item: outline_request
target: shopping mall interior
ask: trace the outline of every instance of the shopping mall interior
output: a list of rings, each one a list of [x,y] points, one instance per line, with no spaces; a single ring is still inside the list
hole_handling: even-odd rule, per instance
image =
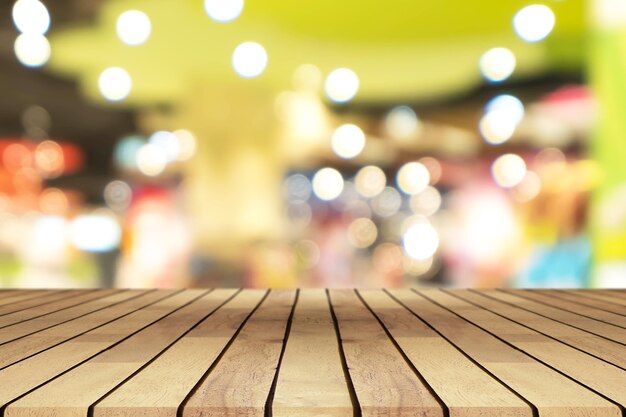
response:
[[[289,287],[626,287],[626,117],[626,4],[621,0],[480,1],[476,2],[391,0],[373,5],[355,0],[303,2],[272,0],[16,0],[0,4],[0,228],[0,287],[35,288],[90,287]]]

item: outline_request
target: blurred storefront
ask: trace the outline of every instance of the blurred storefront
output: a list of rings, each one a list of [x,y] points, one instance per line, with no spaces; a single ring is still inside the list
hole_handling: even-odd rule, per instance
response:
[[[106,0],[68,17],[66,7],[41,0],[18,0],[8,11],[14,19],[3,29],[17,39],[4,71],[45,73],[47,85],[71,79],[65,88],[76,93],[61,103],[34,90],[27,96],[16,89],[12,120],[7,115],[0,147],[0,286],[106,286],[137,287],[220,286],[280,287],[521,286],[528,287],[626,286],[625,168],[622,163],[624,75],[623,64],[626,11],[619,0],[562,1],[522,4],[489,0],[461,7],[452,2],[391,2],[382,7],[366,7],[357,0],[316,2],[315,6],[269,0],[250,2],[239,0]],[[94,108],[92,123],[73,132],[70,100],[76,107]],[[54,131],[57,116],[69,127]]]

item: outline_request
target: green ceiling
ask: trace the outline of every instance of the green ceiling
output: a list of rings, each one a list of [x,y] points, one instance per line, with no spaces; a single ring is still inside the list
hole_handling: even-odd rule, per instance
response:
[[[359,75],[362,86],[355,100],[381,102],[412,101],[457,93],[474,87],[482,82],[477,65],[480,55],[491,47],[506,46],[515,52],[519,63],[514,78],[535,75],[555,69],[580,69],[583,54],[584,0],[545,1],[556,14],[556,27],[548,39],[536,44],[527,44],[518,39],[513,31],[511,21],[516,11],[533,2],[485,0],[466,2],[446,0],[387,0],[383,2],[348,0],[287,1],[283,0],[248,0],[240,18],[230,23],[217,23],[206,17],[201,0],[109,0],[104,3],[98,21],[89,26],[60,29],[51,34],[53,53],[48,69],[79,78],[86,94],[98,101],[97,76],[108,66],[124,67],[133,79],[133,92],[121,106],[173,101],[190,93],[199,83],[274,90],[290,88],[293,71],[302,63],[315,63],[325,74],[337,67],[349,67]],[[250,40],[262,43],[269,54],[269,63],[265,72],[257,79],[240,79],[230,67],[231,52],[239,43]],[[115,22],[118,15],[127,9],[138,9],[147,13],[152,20],[153,32],[147,43],[137,47],[126,46],[115,37]]]

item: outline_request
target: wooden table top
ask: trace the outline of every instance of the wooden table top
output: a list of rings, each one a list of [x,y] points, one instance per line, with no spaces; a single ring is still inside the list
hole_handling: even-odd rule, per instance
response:
[[[0,290],[0,409],[2,416],[319,416],[623,416],[626,403],[626,290],[392,290],[108,290]]]

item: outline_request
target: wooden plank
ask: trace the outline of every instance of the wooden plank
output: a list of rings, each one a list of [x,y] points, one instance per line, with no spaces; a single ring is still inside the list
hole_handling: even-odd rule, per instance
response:
[[[507,290],[507,292],[517,296],[532,300],[539,303],[557,308],[579,315],[609,324],[623,328],[626,328],[626,317],[613,313],[596,309],[591,307],[575,303],[567,300],[549,296],[543,293],[531,290]]]
[[[345,358],[363,416],[443,416],[444,412],[439,399],[435,397],[424,383],[414,372],[400,354],[374,316],[370,313],[352,290],[330,290],[331,303],[338,325]]]
[[[604,290],[593,290],[593,291],[613,298],[617,298],[621,300],[626,300],[626,290],[622,289],[606,289]]]
[[[18,291],[21,291],[19,290],[11,288],[7,289],[0,289],[0,299],[5,298],[3,297],[9,296],[14,294]]]
[[[386,294],[378,290],[358,291],[367,304],[380,319],[409,359],[447,406],[451,417],[510,416],[532,416],[532,409],[505,385],[493,378],[437,333]]]
[[[601,292],[593,290],[563,290],[564,292],[582,297],[586,297],[603,301],[621,306],[626,307],[626,299],[624,299],[610,295],[605,294]]]
[[[9,289],[4,289],[0,291],[0,299],[4,299],[4,298],[21,294],[29,293],[30,292],[31,293],[35,291],[44,291],[43,289],[39,290],[31,289],[26,289],[13,288]]]
[[[109,290],[91,291],[77,290],[63,293],[63,297],[58,296],[42,304],[33,306],[0,316],[0,328],[47,315],[71,307],[118,292],[120,290]],[[28,300],[26,302],[34,303],[42,299]]]
[[[544,317],[575,328],[622,344],[626,344],[626,329],[606,323],[601,322],[553,307],[544,305],[522,297],[513,294],[500,291],[484,290],[479,293],[483,295],[507,304]]]
[[[418,292],[424,295],[500,338],[511,345],[516,347],[569,376],[575,380],[600,393],[623,406],[626,402],[626,392],[623,388],[626,384],[626,372],[616,367],[528,328],[519,325],[482,308],[440,290],[422,290]]]
[[[181,339],[139,373],[94,405],[94,417],[121,417],[125,416],[176,417],[178,408],[197,383],[216,360],[241,325],[263,298],[265,291],[259,290],[244,290]]]
[[[183,417],[264,416],[265,406],[275,375],[289,318],[295,301],[296,290],[273,290],[261,305],[252,315],[228,350],[204,380],[195,389],[183,408],[182,413]]]
[[[136,372],[176,341],[194,326],[213,312],[213,310],[234,294],[237,290],[219,290],[211,294],[204,290],[187,290],[179,297],[182,307],[106,351],[94,357],[51,382],[6,407],[5,416],[43,416],[41,409],[58,417],[81,417],[86,415],[90,406],[99,399]],[[76,390],[74,386],[80,386],[81,390]]]
[[[326,294],[323,289],[306,289],[300,291],[288,339],[280,369],[273,400],[272,413],[273,417],[287,417],[296,416],[305,417],[324,416],[329,417],[350,416],[353,412],[353,407],[348,386],[343,372],[338,343]]]
[[[488,292],[480,293],[468,290],[455,290],[454,295],[519,324],[525,326],[562,343],[583,351],[626,370],[626,346],[615,342],[541,316],[531,312],[523,310],[511,304],[507,304],[487,296]],[[622,329],[616,328],[618,332],[625,333]]]
[[[0,400],[0,407],[4,407],[18,397],[43,384],[107,349],[134,333],[158,320],[165,315],[180,306],[182,302],[187,300],[187,296],[184,291],[163,290],[150,292],[142,296],[116,306],[111,307],[110,311],[118,315],[132,306],[136,310],[111,322],[81,335],[10,366],[0,371]],[[76,385],[77,391],[82,388]],[[49,415],[43,409],[44,415]]]
[[[626,327],[620,327],[622,315],[567,299],[619,308],[623,306],[574,292],[554,296],[532,291],[503,291],[393,290],[385,292],[373,290],[287,290],[275,291],[253,290],[208,290],[44,291],[37,297],[28,298],[32,291],[13,291],[9,297],[27,297],[5,305],[17,310],[0,316],[0,340],[10,331],[19,338],[0,343],[0,416],[57,417],[302,416],[306,417],[369,416],[531,417],[623,417],[626,400],[625,342]],[[68,319],[60,313],[100,300],[102,308]],[[44,325],[50,316],[56,317],[57,324],[20,336],[31,322],[37,323],[30,331]],[[591,294],[622,299],[622,295],[600,291]]]
[[[145,290],[131,290],[111,295],[102,300],[108,307],[76,320],[65,323],[4,344],[0,346],[0,369],[57,345],[102,325],[118,319],[121,315],[130,313],[161,297],[157,294],[153,295]]]
[[[141,295],[145,290],[139,291],[126,295],[123,293],[116,293],[115,290],[102,290],[112,292],[113,296],[95,300],[44,316],[21,323],[17,323],[3,328],[0,334],[0,344],[4,344],[10,341],[27,336],[46,329],[54,327],[107,307],[118,300],[122,300],[134,295]]]
[[[49,290],[32,290],[30,291],[21,291],[14,294],[10,294],[4,298],[0,299],[0,306],[4,306],[19,302],[24,300],[33,299],[46,296],[51,293],[59,291]]]
[[[587,297],[580,297],[575,294],[577,293],[569,293],[553,290],[541,290],[539,293],[573,302],[585,306],[621,315],[626,317],[626,311],[623,307]]]
[[[84,292],[84,290],[77,290],[71,291],[55,291],[38,298],[24,300],[14,303],[8,305],[0,306],[0,316],[3,316],[28,309],[38,307],[54,301],[69,297],[70,297],[74,294]]]
[[[454,344],[505,384],[531,402],[537,409],[541,417],[556,417],[569,416],[573,417],[604,416],[621,416],[619,408],[568,378],[536,361],[532,357],[494,337],[477,326],[426,298],[409,290],[389,290],[390,293],[412,311],[432,326]],[[455,300],[450,296],[441,292],[439,300],[450,303]],[[438,293],[427,292],[431,296]]]

